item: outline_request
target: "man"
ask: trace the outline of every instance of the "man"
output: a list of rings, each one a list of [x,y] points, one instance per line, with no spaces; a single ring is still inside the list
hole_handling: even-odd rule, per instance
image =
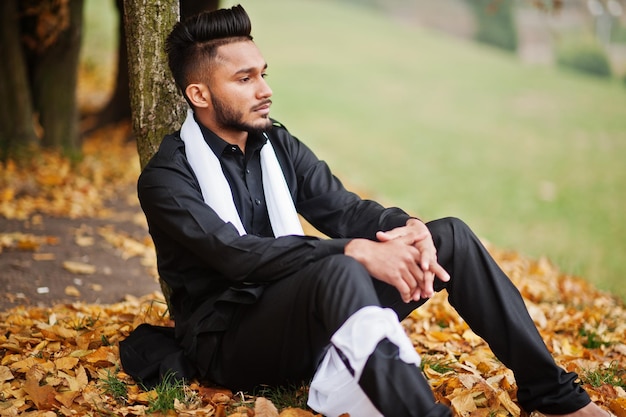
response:
[[[429,416],[450,415],[450,409],[436,402],[419,368],[419,357],[398,322],[438,291],[446,287],[450,302],[473,330],[487,341],[498,358],[515,372],[519,402],[527,411],[584,416],[606,415],[576,383],[577,376],[556,366],[526,310],[519,293],[466,225],[457,219],[442,219],[426,224],[397,208],[386,208],[348,192],[306,146],[269,117],[272,92],[265,80],[267,65],[251,36],[251,23],[242,6],[198,15],[176,25],[166,40],[170,69],[191,110],[180,131],[165,137],[160,148],[139,177],[138,193],[156,248],[160,275],[172,289],[171,300],[176,342],[185,354],[171,361],[171,368],[238,390],[265,384],[271,385],[312,380],[309,406],[327,416]],[[303,237],[297,212],[330,238]],[[133,367],[129,346],[122,346],[123,364]]]

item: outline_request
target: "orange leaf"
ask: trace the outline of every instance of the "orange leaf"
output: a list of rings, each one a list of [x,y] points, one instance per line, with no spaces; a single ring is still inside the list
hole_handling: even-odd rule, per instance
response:
[[[10,369],[6,366],[0,366],[0,382],[3,382],[8,381],[14,379],[14,377]]]
[[[57,393],[54,398],[66,407],[70,408],[75,399],[80,395],[80,392],[74,391],[66,391],[61,393]]]
[[[284,410],[279,414],[279,417],[316,417],[311,412],[307,411],[297,408],[288,408]]]
[[[41,376],[36,367],[29,369],[26,375],[26,381],[24,384],[24,389],[38,409],[43,410],[50,410],[58,406],[58,403],[55,399],[56,391],[51,385],[40,385]]]
[[[56,368],[59,370],[69,370],[73,368],[77,364],[79,360],[78,358],[70,357],[61,357],[63,358],[56,359],[54,363],[55,363]]]
[[[255,401],[254,413],[255,417],[278,417],[279,414],[277,409],[273,403],[269,400],[263,397],[258,397]]]
[[[117,361],[117,352],[115,348],[111,346],[102,346],[92,353],[86,356],[85,358],[87,362],[92,364],[101,363],[108,363],[113,366]]]
[[[611,401],[610,400],[609,406],[610,410],[618,417],[626,417],[626,398],[616,398]]]
[[[75,274],[79,274],[88,275],[96,273],[96,267],[92,265],[80,262],[70,261],[63,261],[63,267],[70,272]]]

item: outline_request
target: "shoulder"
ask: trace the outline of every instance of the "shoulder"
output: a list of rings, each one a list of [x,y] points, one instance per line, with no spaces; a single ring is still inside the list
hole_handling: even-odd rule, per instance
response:
[[[177,154],[181,154],[184,155],[184,143],[180,137],[180,130],[164,137],[153,159],[161,158],[167,160],[169,160]]]
[[[161,181],[165,173],[168,173],[167,177],[171,177],[171,174],[175,172],[185,177],[193,177],[191,170],[186,157],[184,143],[180,138],[179,131],[165,136],[160,144],[158,149],[143,169],[138,182],[143,183],[155,181]]]

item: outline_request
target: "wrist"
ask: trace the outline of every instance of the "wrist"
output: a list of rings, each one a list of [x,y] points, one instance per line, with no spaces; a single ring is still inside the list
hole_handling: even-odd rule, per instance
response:
[[[410,217],[406,222],[406,226],[416,225],[420,224],[424,224],[424,222],[418,218],[414,217]]]
[[[359,261],[362,259],[364,251],[365,246],[369,241],[366,239],[359,238],[355,238],[348,242],[344,248],[344,254],[353,258]]]

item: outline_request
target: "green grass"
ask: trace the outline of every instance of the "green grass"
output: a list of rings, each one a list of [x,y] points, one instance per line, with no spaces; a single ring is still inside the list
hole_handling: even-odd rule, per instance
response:
[[[186,405],[199,401],[196,393],[188,388],[182,380],[176,378],[174,374],[168,372],[154,388],[156,395],[156,397],[151,398],[147,412],[148,414],[153,413],[163,413],[165,414],[175,409],[175,401],[177,400]]]
[[[109,370],[107,370],[107,376],[100,379],[100,386],[106,394],[110,395],[113,399],[119,403],[125,403],[128,398],[128,388],[125,382],[119,379],[115,373],[113,373]]]
[[[603,385],[611,385],[626,388],[626,370],[620,367],[618,362],[611,362],[608,367],[586,370],[581,378],[583,382],[588,383],[595,387],[599,387]]]
[[[620,256],[626,252],[626,221],[626,89],[618,79],[602,80],[557,68],[524,66],[514,55],[402,24],[372,10],[345,3],[305,0],[269,0],[261,2],[242,1],[253,20],[253,34],[269,64],[269,81],[274,91],[273,115],[328,162],[337,174],[357,191],[401,207],[427,220],[448,216],[462,217],[482,237],[503,248],[513,249],[532,257],[547,256],[565,272],[585,277],[599,287],[626,298],[626,287],[621,284],[626,268]]]
[[[552,67],[526,67],[513,55],[467,41],[463,41],[401,23],[370,8],[350,2],[311,0],[240,0],[253,19],[253,34],[269,65],[269,81],[274,91],[273,116],[285,124],[292,132],[315,150],[351,188],[389,205],[397,205],[426,220],[452,215],[463,219],[482,237],[501,247],[535,257],[546,256],[565,272],[585,277],[599,287],[626,298],[626,286],[620,284],[626,274],[626,263],[620,258],[626,251],[626,165],[626,86],[620,79],[603,80]]]

